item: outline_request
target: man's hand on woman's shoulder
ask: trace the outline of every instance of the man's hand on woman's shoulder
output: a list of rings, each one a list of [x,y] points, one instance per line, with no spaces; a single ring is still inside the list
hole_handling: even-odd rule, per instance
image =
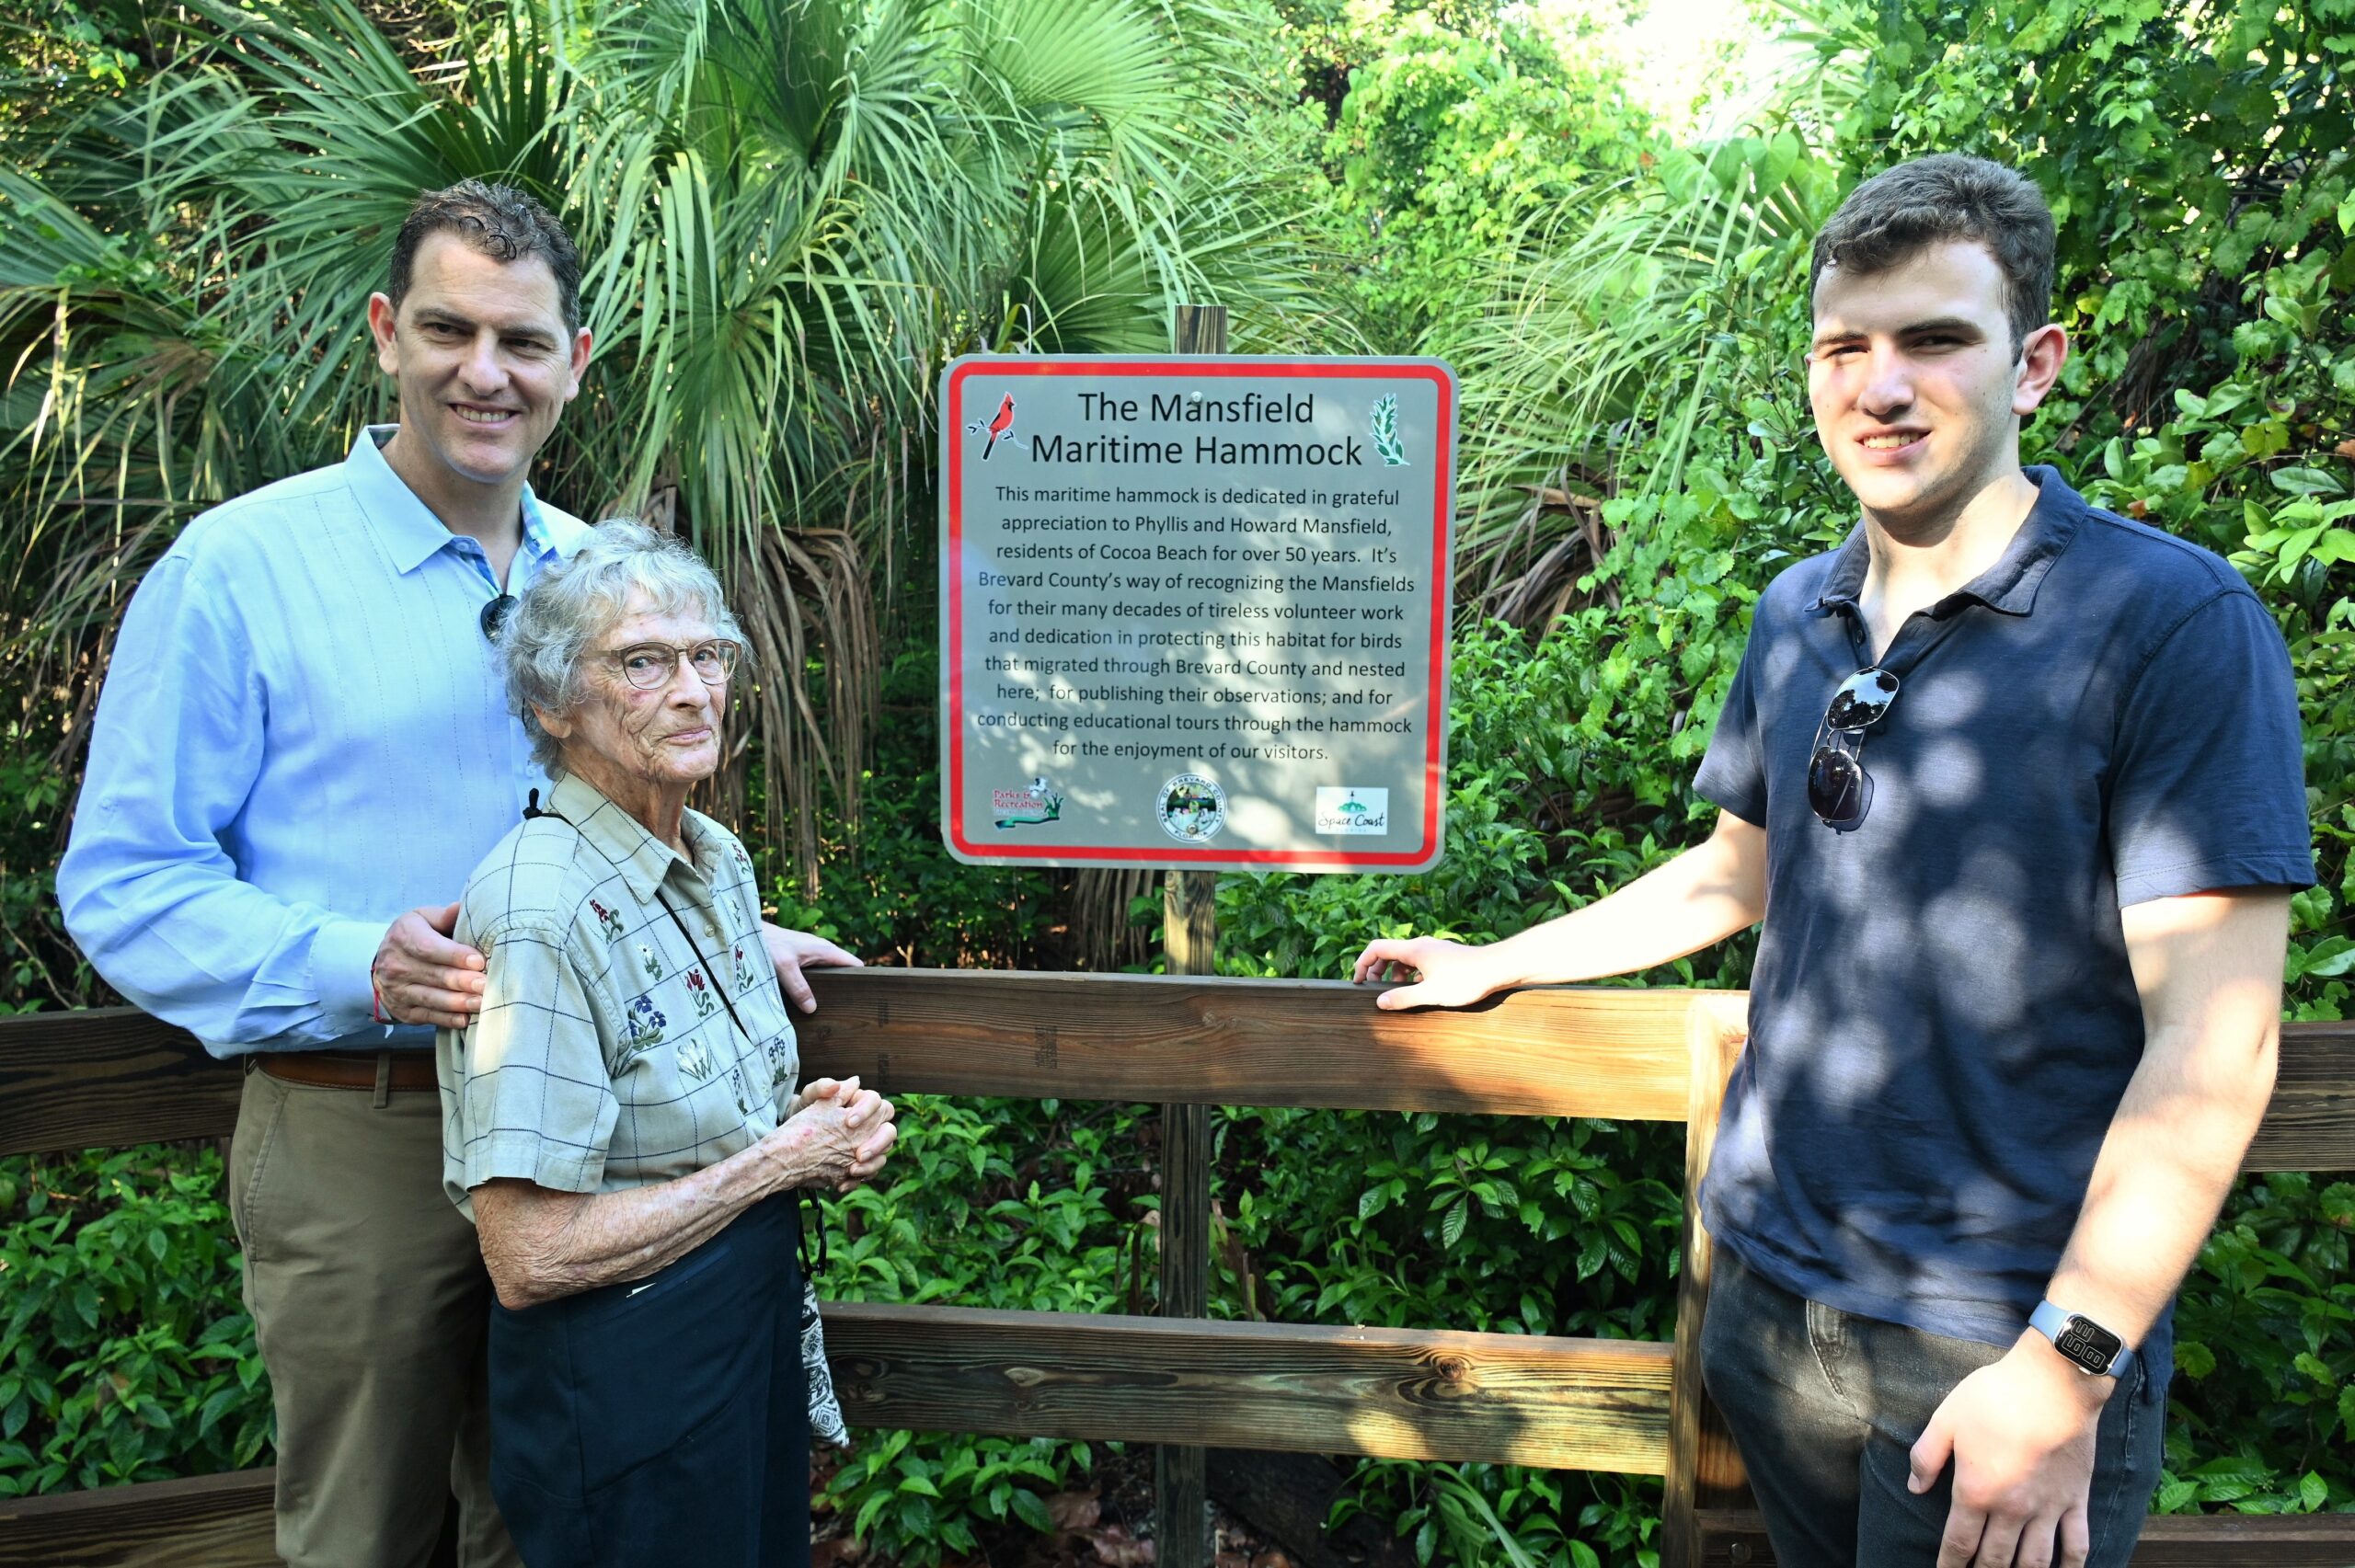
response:
[[[802,969],[807,967],[864,967],[863,960],[824,938],[764,921],[761,928],[763,941],[787,998],[802,1013],[815,1012],[816,1000]]]
[[[1401,985],[1376,997],[1376,1006],[1388,1011],[1427,1006],[1459,1007],[1469,1005],[1514,982],[1494,960],[1494,948],[1475,947],[1433,936],[1380,940],[1370,943],[1354,964],[1353,978],[1357,983],[1402,981],[1416,976],[1417,983]]]
[[[456,902],[439,908],[419,908],[400,915],[388,929],[371,967],[380,1021],[464,1030],[472,1024],[482,1004],[485,961],[479,951],[451,939],[461,906]]]

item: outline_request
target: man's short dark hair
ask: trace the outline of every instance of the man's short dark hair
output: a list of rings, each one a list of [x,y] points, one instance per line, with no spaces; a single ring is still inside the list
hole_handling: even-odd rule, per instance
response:
[[[416,254],[426,238],[440,232],[456,235],[474,249],[504,264],[536,256],[549,267],[557,287],[561,313],[568,333],[580,326],[579,294],[581,267],[576,246],[559,221],[533,197],[513,188],[469,178],[438,190],[422,193],[412,206],[393,244],[387,296],[396,309],[410,285]]]
[[[2054,270],[2055,224],[2044,196],[2033,182],[2015,169],[1983,158],[1944,154],[1922,157],[1887,169],[1855,189],[1816,237],[1809,282],[1810,296],[1824,268],[1835,265],[1844,272],[1867,276],[1900,266],[1931,245],[1952,241],[1977,242],[1992,254],[2001,271],[2015,354],[2029,333],[2049,322]]]

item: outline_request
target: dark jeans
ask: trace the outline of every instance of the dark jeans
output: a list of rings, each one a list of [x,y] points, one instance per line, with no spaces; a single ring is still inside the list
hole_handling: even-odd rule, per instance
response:
[[[799,1345],[798,1224],[794,1195],[787,1192],[749,1208],[719,1234],[649,1279],[601,1288],[517,1311],[493,1305],[488,1359],[492,1489],[528,1568],[807,1568],[810,1559],[808,1401]]]
[[[1911,1448],[1947,1394],[1970,1373],[2002,1357],[2004,1348],[1853,1315],[1792,1295],[1753,1272],[1721,1245],[1717,1249],[1701,1351],[1705,1384],[1732,1429],[1782,1568],[1931,1568],[1951,1505],[1952,1463],[1933,1490],[1917,1497],[1907,1490]],[[2099,1416],[2089,1513],[2091,1568],[2123,1568],[2132,1554],[2162,1464],[2164,1402],[2145,1399],[2144,1372],[2139,1359]]]

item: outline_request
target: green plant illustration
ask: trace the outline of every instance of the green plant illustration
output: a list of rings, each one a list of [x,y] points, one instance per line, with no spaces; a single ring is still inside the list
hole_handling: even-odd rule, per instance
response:
[[[1372,408],[1371,428],[1376,449],[1386,466],[1407,466],[1407,461],[1398,431],[1396,396],[1384,395]]]

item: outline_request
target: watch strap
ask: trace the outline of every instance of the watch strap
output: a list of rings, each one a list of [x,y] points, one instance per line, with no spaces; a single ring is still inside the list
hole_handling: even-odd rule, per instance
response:
[[[2049,1300],[2039,1302],[2030,1316],[2029,1326],[2057,1345],[2072,1322],[2082,1315],[2070,1312]],[[2104,1371],[2096,1375],[2122,1379],[2134,1363],[2135,1350],[2123,1345],[2121,1337],[2120,1350]],[[2082,1365],[2071,1357],[2072,1365]]]

